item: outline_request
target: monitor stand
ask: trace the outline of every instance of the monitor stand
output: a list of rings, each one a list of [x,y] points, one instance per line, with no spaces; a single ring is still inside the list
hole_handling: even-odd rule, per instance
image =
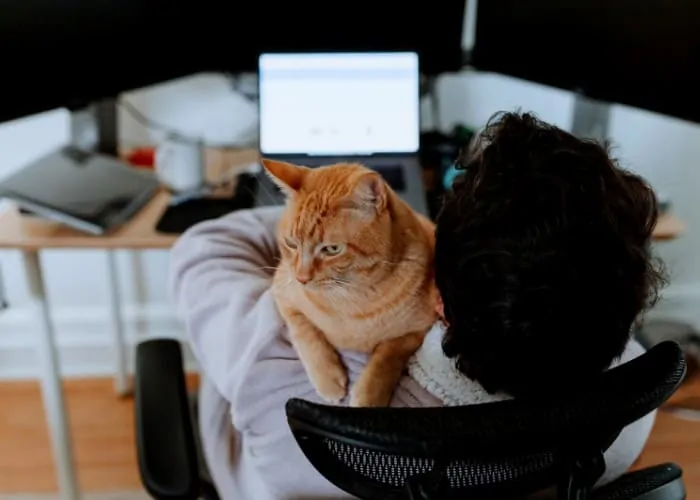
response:
[[[608,140],[610,117],[611,107],[609,103],[604,102],[591,99],[580,93],[575,93],[574,105],[571,129],[571,133],[580,138],[592,139],[604,143]]]
[[[438,132],[442,130],[442,124],[440,112],[440,104],[437,86],[438,79],[435,75],[424,77],[423,84],[421,90],[421,97],[428,97],[430,101],[430,111],[432,126],[434,130]]]
[[[96,152],[115,157],[119,156],[117,103],[114,97],[87,105],[83,108],[71,110],[71,144],[81,150]]]

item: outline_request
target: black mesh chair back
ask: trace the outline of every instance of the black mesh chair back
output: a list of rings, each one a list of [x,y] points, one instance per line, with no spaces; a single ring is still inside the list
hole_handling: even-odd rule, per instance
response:
[[[558,498],[584,499],[605,468],[603,454],[625,426],[645,416],[666,401],[682,381],[685,370],[683,354],[675,342],[663,342],[634,360],[604,373],[581,390],[550,399],[534,400],[514,400],[469,406],[436,408],[351,408],[320,405],[297,399],[290,400],[286,407],[288,422],[297,442],[313,466],[332,483],[358,498],[384,500],[408,498],[463,499],[484,499],[517,498],[553,487],[558,491]]]

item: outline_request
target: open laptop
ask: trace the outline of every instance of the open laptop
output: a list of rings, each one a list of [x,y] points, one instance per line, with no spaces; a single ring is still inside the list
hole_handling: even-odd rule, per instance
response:
[[[261,156],[313,167],[341,162],[360,162],[381,174],[392,188],[418,212],[428,214],[418,155],[420,136],[420,74],[417,54],[411,52],[379,53],[307,53],[261,54],[259,61],[260,147]],[[272,182],[262,174],[256,205],[269,205],[283,202],[282,196]]]

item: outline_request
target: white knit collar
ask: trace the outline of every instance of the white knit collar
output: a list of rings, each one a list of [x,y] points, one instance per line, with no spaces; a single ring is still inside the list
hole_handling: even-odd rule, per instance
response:
[[[471,380],[458,371],[453,360],[445,356],[442,349],[442,339],[446,328],[439,321],[431,329],[424,340],[423,344],[409,361],[408,368],[410,376],[431,394],[442,401],[445,406],[469,405],[510,399],[506,394],[488,394],[478,382]]]

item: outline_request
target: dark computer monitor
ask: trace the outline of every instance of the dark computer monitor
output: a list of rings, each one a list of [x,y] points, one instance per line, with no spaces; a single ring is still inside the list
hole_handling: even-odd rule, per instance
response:
[[[0,4],[0,45],[3,49],[2,74],[0,81],[0,122],[60,107],[79,109],[94,101],[114,97],[122,92],[203,71],[256,72],[259,54],[266,52],[368,51],[413,50],[421,56],[421,67],[428,75],[460,70],[462,64],[461,45],[465,0],[444,0],[438,3],[420,2],[381,6],[376,1],[358,0],[349,3],[301,1],[276,3],[223,0],[204,0],[177,2],[153,0],[6,0]]]
[[[691,121],[700,122],[700,100],[696,97],[700,84],[700,75],[694,65],[700,61],[700,30],[697,25],[700,14],[700,3],[682,0],[491,0],[481,0],[477,6],[475,43],[471,56],[471,64],[477,69],[499,73],[568,90],[577,91],[593,99],[641,108]]]

